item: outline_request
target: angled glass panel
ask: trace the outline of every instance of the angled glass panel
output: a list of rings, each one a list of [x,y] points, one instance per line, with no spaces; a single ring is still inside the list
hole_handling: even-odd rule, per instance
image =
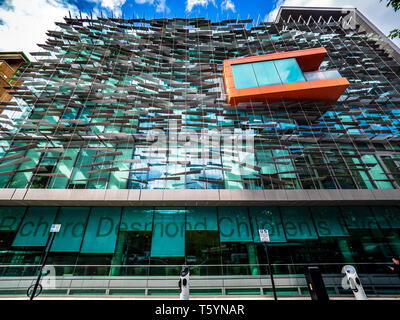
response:
[[[274,60],[275,65],[277,69],[282,82],[283,83],[291,83],[304,82],[306,81],[298,64],[295,58],[290,58],[288,59]]]
[[[66,150],[64,154],[65,158],[59,161],[56,168],[55,173],[59,173],[64,174],[64,177],[52,177],[51,182],[50,180],[49,188],[60,189],[66,188],[67,187],[67,183],[73,170],[73,166],[75,162],[79,149],[75,148],[70,148]]]
[[[247,64],[242,64],[232,65],[232,69],[234,80],[236,90],[237,89],[241,89],[258,87],[258,85],[254,71],[251,63],[245,63]]]
[[[264,61],[260,62],[252,63],[258,85],[259,86],[266,86],[273,85],[282,84],[281,80],[276,69],[273,61]]]

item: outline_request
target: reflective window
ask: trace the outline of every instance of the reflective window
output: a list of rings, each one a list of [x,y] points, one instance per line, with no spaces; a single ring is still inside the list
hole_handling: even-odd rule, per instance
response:
[[[239,64],[235,65],[232,65],[232,70],[236,89],[241,89],[257,87],[258,86],[255,74],[253,69],[252,64]]]
[[[279,75],[283,84],[300,82],[304,82],[306,80],[305,79],[299,66],[295,58],[288,58],[290,59],[275,60],[274,62],[277,69],[279,73]]]
[[[258,85],[259,86],[265,86],[281,84],[282,83],[277,71],[275,67],[275,65],[273,61],[261,61],[263,62],[252,63],[253,67],[256,77]]]
[[[241,89],[258,87],[299,82],[305,82],[306,80],[295,58],[288,58],[290,59],[285,59],[269,61],[264,61],[252,63],[231,65],[236,89]]]

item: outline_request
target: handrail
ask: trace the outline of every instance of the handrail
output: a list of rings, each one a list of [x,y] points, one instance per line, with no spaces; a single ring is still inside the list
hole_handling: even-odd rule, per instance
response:
[[[49,263],[48,265],[51,265],[57,267],[164,267],[162,268],[169,267],[182,267],[183,265],[191,267],[236,267],[240,266],[244,267],[249,266],[268,266],[268,264],[209,264],[205,265],[205,264],[196,265],[186,264],[172,265],[168,264],[162,265],[153,265],[149,264],[145,265],[75,265],[77,264],[71,265],[53,264]],[[331,266],[338,265],[343,266],[347,264],[354,265],[390,265],[393,263],[387,262],[379,262],[367,263],[361,262],[363,263],[303,263],[283,264],[279,264],[273,263],[270,265],[277,266],[313,266],[317,265],[322,266]],[[4,265],[0,264],[0,268],[5,267],[38,267],[41,265]]]

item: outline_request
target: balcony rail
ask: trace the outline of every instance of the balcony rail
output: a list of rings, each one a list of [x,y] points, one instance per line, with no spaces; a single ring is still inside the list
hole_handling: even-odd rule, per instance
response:
[[[144,296],[163,295],[179,296],[178,281],[182,265],[47,265],[41,283],[43,287],[42,296],[66,295],[121,295]],[[231,264],[229,265],[190,265],[190,285],[191,295],[215,296],[244,295],[271,297],[273,293],[267,264]],[[305,275],[306,267],[311,266],[319,266],[329,295],[339,299],[347,297],[353,298],[352,291],[346,286],[345,275],[341,273],[344,263],[317,264],[273,264],[274,280],[278,297],[286,297],[309,298]],[[389,297],[400,296],[400,278],[389,270],[387,263],[355,263],[353,265],[357,271],[367,296],[380,296]],[[27,288],[35,282],[40,265],[0,265],[0,296],[7,296],[26,295]]]

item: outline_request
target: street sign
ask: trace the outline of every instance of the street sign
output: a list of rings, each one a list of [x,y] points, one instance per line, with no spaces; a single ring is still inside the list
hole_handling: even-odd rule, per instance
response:
[[[52,224],[51,229],[50,227],[50,232],[59,232],[61,227],[61,224]]]
[[[259,234],[261,243],[262,242],[270,242],[269,231],[266,229],[259,229]]]

